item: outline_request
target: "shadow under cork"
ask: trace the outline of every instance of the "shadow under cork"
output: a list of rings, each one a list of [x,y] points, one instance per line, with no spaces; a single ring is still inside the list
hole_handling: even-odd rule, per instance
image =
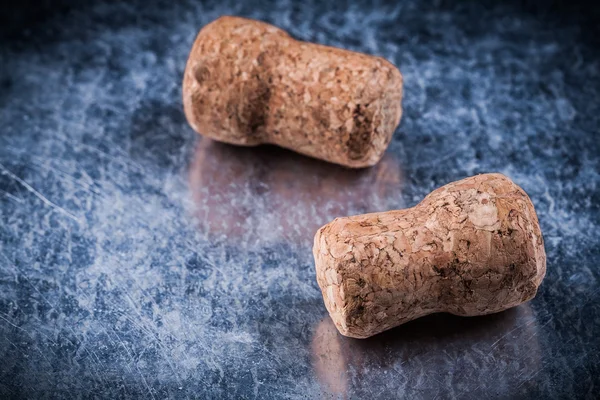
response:
[[[535,383],[529,379],[541,369],[542,353],[538,337],[538,326],[537,319],[528,303],[500,313],[476,317],[460,317],[443,313],[426,316],[367,339],[354,339],[341,336],[328,316],[321,320],[314,330],[311,345],[311,359],[314,372],[324,392],[334,397],[349,398],[370,394],[373,385],[383,384],[371,380],[383,377],[395,380],[395,384],[389,386],[396,391],[388,394],[402,396],[449,397],[450,386],[456,395],[467,395],[479,398],[489,392],[510,397],[536,390]],[[381,393],[386,393],[384,384]]]
[[[194,213],[199,222],[199,230],[208,235],[251,245],[261,245],[283,242],[311,246],[314,235],[318,228],[337,217],[396,208],[402,208],[401,188],[403,179],[399,163],[393,154],[386,154],[376,166],[360,170],[350,169],[301,155],[275,146],[237,147],[202,138],[198,143],[189,172],[189,182],[194,203]]]

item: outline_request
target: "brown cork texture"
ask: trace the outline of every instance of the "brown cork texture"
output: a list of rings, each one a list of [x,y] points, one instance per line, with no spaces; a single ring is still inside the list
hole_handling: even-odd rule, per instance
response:
[[[402,76],[396,67],[382,58],[296,40],[290,37],[286,32],[266,23],[237,17],[222,17],[205,26],[199,33],[189,56],[183,80],[183,100],[186,117],[194,130],[215,140],[238,145],[252,146],[264,143],[274,144],[310,156],[349,167],[365,167],[374,165],[380,160],[401,118]]]
[[[419,317],[436,312],[446,312],[462,316],[473,316],[494,313],[516,306],[534,297],[546,271],[546,258],[541,231],[533,204],[525,192],[502,174],[483,174],[448,184],[432,192],[418,205],[408,209],[338,218],[318,230],[314,242],[317,281],[321,289],[326,307],[338,330],[344,335],[357,338],[366,338]]]

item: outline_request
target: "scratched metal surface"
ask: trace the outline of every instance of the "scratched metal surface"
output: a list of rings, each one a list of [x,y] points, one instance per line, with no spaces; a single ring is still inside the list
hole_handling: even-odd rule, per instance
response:
[[[233,1],[204,4],[193,1],[158,3],[71,2],[65,0],[38,8],[16,8],[3,16],[0,64],[0,397],[5,398],[348,398],[596,398],[600,390],[600,210],[600,139],[598,25],[593,10],[576,11],[571,1],[536,15],[535,3],[419,2],[341,7],[321,2],[243,5]],[[535,300],[512,310],[488,317],[462,318],[444,315],[429,316],[365,341],[340,337],[327,316],[315,279],[311,249],[314,230],[337,216],[412,206],[435,187],[473,174],[496,171],[506,173],[528,192],[537,208],[546,243],[549,272]],[[180,83],[188,50],[199,27],[223,14],[245,15],[275,23],[299,38],[382,55],[400,67],[406,82],[405,116],[383,161],[371,170],[350,171],[274,148],[236,148],[202,140],[187,126],[182,111]]]

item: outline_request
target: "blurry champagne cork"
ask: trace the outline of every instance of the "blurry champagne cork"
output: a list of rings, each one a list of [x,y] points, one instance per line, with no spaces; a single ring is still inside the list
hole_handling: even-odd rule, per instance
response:
[[[290,37],[286,32],[266,23],[237,17],[222,17],[202,28],[191,50],[184,75],[183,100],[186,117],[196,131],[215,140],[238,145],[253,146],[264,143],[275,144],[313,157],[354,168],[373,166],[382,157],[401,118],[402,76],[396,67],[382,58],[296,40]]]

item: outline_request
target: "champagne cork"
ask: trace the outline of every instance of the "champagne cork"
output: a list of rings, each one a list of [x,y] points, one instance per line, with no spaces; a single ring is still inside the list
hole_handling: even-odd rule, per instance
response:
[[[203,135],[219,141],[237,145],[253,146],[265,143],[274,144],[306,155],[353,168],[372,166],[382,157],[401,118],[402,77],[397,68],[382,58],[296,40],[280,29],[262,22],[236,17],[221,17],[204,27],[199,33],[192,47],[184,74],[183,99],[185,114],[192,128]]]
[[[525,192],[508,178],[500,174],[483,174],[446,185],[434,191],[415,207],[407,209],[339,218],[321,228],[315,236],[314,245],[317,279],[328,311],[341,334],[357,338],[365,338],[425,315],[438,312],[446,312],[462,316],[472,316],[494,313],[516,306],[534,297],[546,271],[546,258],[541,231],[533,204]]]

